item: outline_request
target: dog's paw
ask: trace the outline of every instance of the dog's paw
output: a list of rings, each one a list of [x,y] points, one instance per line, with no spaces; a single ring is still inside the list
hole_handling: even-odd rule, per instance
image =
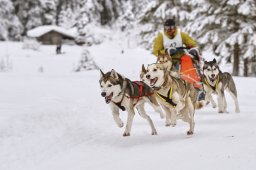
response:
[[[176,123],[171,123],[171,126],[174,127],[176,126]]]
[[[171,125],[170,121],[166,120],[165,125],[167,127],[169,127]]]
[[[130,133],[128,132],[124,132],[123,135],[124,137],[129,136],[130,136]]]
[[[157,131],[152,131],[151,135],[157,135]]]
[[[166,122],[165,125],[167,127],[169,127],[171,124],[168,122]]]
[[[170,124],[173,128],[174,127],[176,126],[176,121],[171,121]]]
[[[187,135],[193,135],[193,131],[187,131]]]
[[[216,108],[218,106],[216,104],[212,104],[212,108]]]
[[[121,128],[125,125],[123,124],[125,123],[121,122],[119,124],[118,122],[118,127]]]
[[[221,110],[219,110],[218,113],[223,114],[221,113],[225,113]]]

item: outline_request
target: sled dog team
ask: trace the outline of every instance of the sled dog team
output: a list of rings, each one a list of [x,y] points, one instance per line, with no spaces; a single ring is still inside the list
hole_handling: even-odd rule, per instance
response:
[[[186,81],[179,78],[179,72],[172,68],[172,64],[171,57],[166,56],[166,54],[158,57],[157,62],[149,65],[145,68],[143,64],[140,76],[142,81],[133,81],[116,72],[114,69],[106,73],[100,70],[100,79],[99,81],[101,89],[101,96],[105,98],[106,103],[110,106],[114,120],[119,128],[125,126],[119,115],[119,110],[127,111],[128,115],[123,136],[130,136],[132,124],[136,109],[141,117],[147,120],[150,126],[152,135],[156,135],[157,132],[152,120],[146,112],[144,108],[144,104],[147,103],[153,107],[155,111],[159,113],[161,118],[166,118],[166,126],[175,126],[177,119],[181,119],[189,124],[189,128],[186,135],[193,135],[195,123],[194,118],[195,110],[203,107],[207,104],[211,102],[213,108],[218,107],[218,112],[221,113],[227,112],[227,104],[224,91],[225,90],[229,92],[235,103],[235,111],[240,113],[238,104],[236,87],[232,77],[228,72],[221,72],[215,59],[212,61],[204,61],[202,80],[205,93],[205,100],[198,101],[196,95],[197,97],[198,90],[191,84]],[[218,101],[217,106],[211,95],[216,93]]]

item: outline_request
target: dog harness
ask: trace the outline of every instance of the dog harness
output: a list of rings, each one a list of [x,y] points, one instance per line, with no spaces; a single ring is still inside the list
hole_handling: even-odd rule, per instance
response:
[[[204,78],[204,81],[208,87],[209,87],[216,93],[217,93],[216,89],[218,88],[219,81],[219,77],[218,75],[217,80],[215,86],[211,86],[207,80],[208,79]]]
[[[132,99],[136,99],[138,100],[134,103],[134,107],[136,105],[141,98],[142,97],[146,96],[150,96],[154,94],[154,92],[148,91],[145,89],[147,88],[143,88],[144,83],[140,81],[128,81],[129,84],[131,89],[130,94],[130,96],[126,96],[127,98]],[[122,102],[125,95],[125,92],[120,102],[116,103],[117,102],[112,102],[117,106],[123,111],[125,111],[125,107],[121,105]],[[121,91],[120,95],[122,93]]]
[[[163,95],[161,95],[161,94],[157,92],[156,94],[164,101],[170,104],[174,107],[176,107],[177,104],[173,102],[172,97],[172,86],[167,93],[167,97]]]
[[[143,88],[144,83],[141,81],[132,81],[134,82],[130,82],[131,88],[131,95],[126,97],[132,99],[137,99],[137,100],[134,105],[135,106],[137,104],[141,97],[146,96],[150,96],[154,94],[154,92],[150,92],[150,91],[147,92],[145,88]]]

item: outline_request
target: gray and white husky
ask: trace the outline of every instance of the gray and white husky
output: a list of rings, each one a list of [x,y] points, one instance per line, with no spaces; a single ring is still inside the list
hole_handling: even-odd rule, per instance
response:
[[[225,96],[224,90],[227,90],[229,92],[235,103],[235,110],[238,114],[240,112],[238,103],[236,86],[235,85],[234,81],[230,73],[226,72],[221,72],[215,58],[211,61],[206,61],[204,62],[203,71],[203,86],[206,93],[206,101],[211,103],[214,109],[216,106],[216,104],[213,99],[211,95],[212,94],[217,94],[218,102],[218,112],[221,113],[227,112],[227,104]]]
[[[167,122],[171,122],[169,123],[173,126],[177,125],[176,124],[176,120],[179,118],[184,121],[189,123],[189,130],[187,131],[187,135],[192,135],[194,132],[194,125],[195,127],[194,116],[195,108],[199,108],[203,107],[203,103],[200,102],[196,103],[196,97],[197,91],[192,85],[185,81],[174,77],[170,75],[169,69],[166,64],[156,63],[152,63],[146,68],[142,65],[142,70],[140,76],[142,80],[147,84],[154,89],[158,97],[158,101],[166,113]]]
[[[165,67],[167,71],[169,71],[171,76],[179,78],[180,77],[180,73],[179,70],[174,67],[173,68],[172,61],[172,57],[170,55],[166,54],[160,54],[159,52],[156,63],[162,64],[163,66],[164,67]]]
[[[156,112],[160,113],[161,118],[164,118],[165,116],[161,109],[161,108],[157,101],[156,96],[151,88],[142,81],[137,81],[133,82],[127,78],[124,77],[112,69],[110,72],[104,73],[100,70],[101,75],[99,81],[101,89],[101,96],[105,98],[106,103],[110,105],[112,112],[113,117],[118,127],[123,127],[123,123],[119,116],[119,110],[126,110],[128,113],[127,123],[123,136],[130,136],[131,129],[132,123],[135,113],[134,108],[136,108],[140,116],[147,120],[149,123],[152,131],[151,135],[156,135],[157,132],[153,123],[150,117],[146,113],[143,105],[147,102],[153,107]]]

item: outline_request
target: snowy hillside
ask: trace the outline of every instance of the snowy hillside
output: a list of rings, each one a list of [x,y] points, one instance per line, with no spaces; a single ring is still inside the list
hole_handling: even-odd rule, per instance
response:
[[[98,82],[99,76],[99,71],[76,72],[72,71],[81,56],[83,48],[76,46],[63,46],[64,55],[55,55],[55,46],[41,46],[39,51],[24,50],[21,43],[7,43],[0,42],[0,62],[7,57],[13,68],[8,72],[0,72],[0,170],[7,170],[108,170],[113,169],[129,170],[133,169],[142,170],[170,169],[175,170],[198,170],[202,169],[213,170],[231,169],[236,170],[254,170],[256,166],[255,162],[256,158],[256,123],[255,105],[256,91],[255,87],[256,79],[235,77],[241,113],[237,114],[234,111],[234,104],[230,97],[227,93],[228,114],[219,114],[209,105],[195,113],[195,134],[191,137],[186,136],[187,125],[179,120],[176,127],[165,127],[163,120],[148,105],[146,109],[154,123],[158,132],[158,136],[151,136],[148,123],[139,116],[135,116],[130,137],[122,137],[123,129],[118,128],[114,122],[109,107],[101,96]],[[92,56],[103,71],[107,71],[113,68],[133,80],[138,80],[141,65],[151,63],[156,60],[149,52],[139,48],[127,48],[127,45],[107,42],[106,43],[88,48]],[[122,112],[121,117],[126,122],[126,112]],[[210,60],[212,56],[208,53],[204,53]],[[224,70],[229,70],[228,67],[220,66]]]

